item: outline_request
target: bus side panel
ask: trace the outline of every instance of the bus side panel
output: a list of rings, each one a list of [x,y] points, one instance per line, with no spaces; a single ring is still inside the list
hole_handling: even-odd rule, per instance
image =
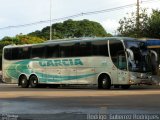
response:
[[[18,65],[16,62],[12,62],[6,61],[5,65],[3,67],[3,78],[6,83],[18,83],[18,80],[20,73],[18,70],[19,63]]]

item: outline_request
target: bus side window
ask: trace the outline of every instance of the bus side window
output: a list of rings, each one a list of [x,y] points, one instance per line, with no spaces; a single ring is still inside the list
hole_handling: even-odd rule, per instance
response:
[[[21,47],[23,48],[19,48],[18,53],[19,51],[18,55],[18,59],[29,59],[30,57],[30,49],[31,51],[30,47]]]
[[[46,46],[46,56],[44,57],[49,58],[55,58],[59,57],[59,45],[50,45]]]
[[[19,59],[19,48],[12,48],[12,60],[16,60]]]
[[[118,68],[122,70],[127,70],[127,63],[125,53],[124,51],[119,51],[117,57],[118,57],[117,60],[118,58],[117,62]]]
[[[12,49],[10,48],[5,48],[4,51],[4,58],[7,60],[11,60],[12,58]]]
[[[109,56],[108,51],[108,42],[106,41],[96,41],[92,42],[92,55],[95,56]]]
[[[120,69],[126,69],[127,65],[127,61],[125,56],[124,47],[121,41],[117,40],[110,40],[109,43],[110,41],[109,45],[110,43],[110,52],[111,58],[115,66]]]
[[[31,54],[31,58],[44,58],[45,52],[45,46],[33,46],[32,49]]]
[[[77,46],[77,55],[78,57],[82,57],[86,56],[86,52],[87,48],[86,47],[86,43],[84,42],[80,42]]]
[[[77,56],[81,57],[90,56],[92,55],[92,49],[91,42],[80,42],[77,49]]]
[[[65,44],[61,44],[60,47],[60,57],[76,57],[76,49],[77,51],[76,47],[76,43],[63,43]]]

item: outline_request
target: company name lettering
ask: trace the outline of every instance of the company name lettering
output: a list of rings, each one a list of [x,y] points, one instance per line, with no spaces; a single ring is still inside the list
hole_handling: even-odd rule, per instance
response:
[[[41,61],[40,60],[39,65],[43,67],[48,66],[68,66],[79,65],[83,65],[83,62],[79,59],[64,59],[60,60],[53,60]]]

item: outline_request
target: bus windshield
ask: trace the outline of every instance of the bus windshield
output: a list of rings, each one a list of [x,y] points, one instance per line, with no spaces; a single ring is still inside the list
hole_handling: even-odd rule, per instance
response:
[[[128,62],[129,68],[129,70],[135,72],[150,72],[151,70],[151,60],[148,49],[147,48],[147,44],[146,46],[145,42],[141,41],[136,40],[138,41],[125,41],[125,45],[128,52],[128,55],[127,53],[129,64]]]

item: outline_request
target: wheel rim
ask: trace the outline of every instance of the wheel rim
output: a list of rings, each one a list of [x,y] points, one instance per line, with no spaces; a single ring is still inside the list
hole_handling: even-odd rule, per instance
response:
[[[107,79],[105,77],[102,81],[102,88],[105,88],[107,83]]]
[[[25,82],[27,81],[23,78],[21,82],[23,84],[27,83]]]
[[[32,76],[30,80],[30,83],[31,87],[34,87],[32,88],[37,87],[38,81],[36,76]]]
[[[99,79],[98,84],[98,88],[103,89],[110,89],[111,85],[111,82],[109,77],[104,75],[105,76],[101,76]]]
[[[20,80],[21,84],[22,89],[23,88],[27,88],[29,86],[27,78],[23,76],[23,78],[22,76]]]
[[[37,82],[37,80],[35,78],[33,81],[33,84],[36,84]]]

